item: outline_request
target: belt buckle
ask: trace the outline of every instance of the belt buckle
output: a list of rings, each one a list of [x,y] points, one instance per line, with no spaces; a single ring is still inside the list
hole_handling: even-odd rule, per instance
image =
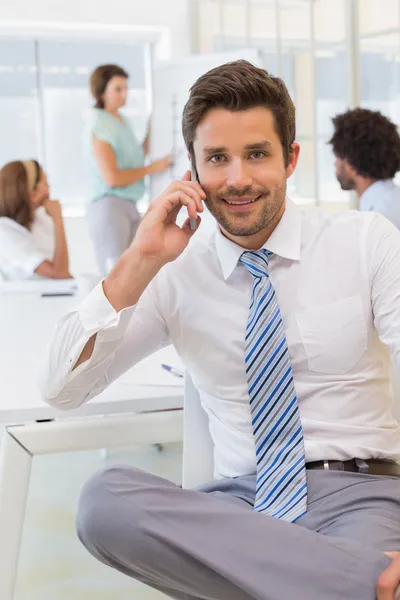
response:
[[[329,463],[329,461],[328,460],[324,460],[323,463],[324,470],[330,470]]]

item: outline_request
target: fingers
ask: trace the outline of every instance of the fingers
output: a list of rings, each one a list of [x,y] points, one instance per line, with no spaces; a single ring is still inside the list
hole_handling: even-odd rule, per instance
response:
[[[166,200],[167,206],[167,213],[172,212],[179,204],[187,207],[189,218],[192,219],[197,220],[198,214],[198,204],[193,196],[189,194],[184,190],[177,190],[164,198],[164,203]]]
[[[190,182],[199,192],[203,199],[205,199],[206,195],[203,189],[200,184],[196,181],[191,181],[191,171],[187,170],[181,179],[181,181]]]
[[[183,189],[185,192],[193,197],[197,203],[199,212],[201,212],[204,210],[203,203],[206,197],[205,193],[197,182],[188,182],[182,183],[177,182],[179,189]]]
[[[181,191],[193,198],[197,205],[198,212],[202,212],[204,209],[203,205],[203,201],[206,197],[205,193],[197,182],[193,182],[185,180],[171,182],[166,191],[163,195],[165,198],[176,191]]]
[[[196,221],[193,220],[188,218],[184,223],[181,228],[184,231],[191,235],[192,235],[196,232],[200,225],[201,221],[201,217],[199,216],[198,216]],[[194,226],[193,230],[192,228],[192,223]]]
[[[377,585],[377,600],[394,600],[397,587],[400,585],[400,555],[397,559],[393,560],[391,564],[381,575],[378,580]]]
[[[192,187],[198,192],[200,196],[202,201],[204,201],[206,198],[206,194],[198,182],[187,182],[186,185]]]

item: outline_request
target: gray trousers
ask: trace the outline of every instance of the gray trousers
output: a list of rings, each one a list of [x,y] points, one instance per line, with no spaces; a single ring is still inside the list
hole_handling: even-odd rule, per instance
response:
[[[121,254],[130,246],[141,220],[140,215],[135,205],[132,201],[114,196],[108,195],[100,198],[88,205],[86,211],[86,219],[89,232],[94,248],[99,270],[102,275],[106,275],[111,269],[117,261]]]
[[[113,467],[95,475],[86,485],[81,496],[77,519],[77,529],[79,537],[90,553],[104,563],[179,600],[374,600],[377,579],[392,561],[382,552],[400,550],[400,478],[321,470],[308,471],[308,512],[292,524],[253,511],[255,475],[213,482],[199,491],[182,489],[167,480],[130,467]]]

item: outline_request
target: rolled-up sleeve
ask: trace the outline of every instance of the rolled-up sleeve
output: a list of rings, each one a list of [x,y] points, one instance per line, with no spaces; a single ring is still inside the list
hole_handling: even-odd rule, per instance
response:
[[[168,331],[165,321],[160,313],[153,284],[148,287],[138,303],[117,313],[107,299],[101,282],[77,309],[66,314],[59,323],[49,348],[46,361],[40,377],[44,398],[50,404],[60,409],[66,410],[76,408],[101,392],[123,373],[145,357],[170,343]],[[89,339],[96,334],[96,340],[91,358],[74,369],[76,363]]]

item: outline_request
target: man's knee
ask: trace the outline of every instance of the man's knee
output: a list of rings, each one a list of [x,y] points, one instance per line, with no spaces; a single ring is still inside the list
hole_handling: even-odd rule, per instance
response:
[[[128,551],[132,559],[138,546],[143,547],[143,541],[146,537],[143,527],[144,520],[141,515],[144,508],[143,495],[134,493],[140,484],[135,485],[135,477],[137,473],[139,481],[145,474],[135,470],[122,467],[114,467],[102,471],[93,476],[84,486],[79,502],[76,523],[78,537],[87,549],[95,556],[108,562],[108,557],[117,559]]]

